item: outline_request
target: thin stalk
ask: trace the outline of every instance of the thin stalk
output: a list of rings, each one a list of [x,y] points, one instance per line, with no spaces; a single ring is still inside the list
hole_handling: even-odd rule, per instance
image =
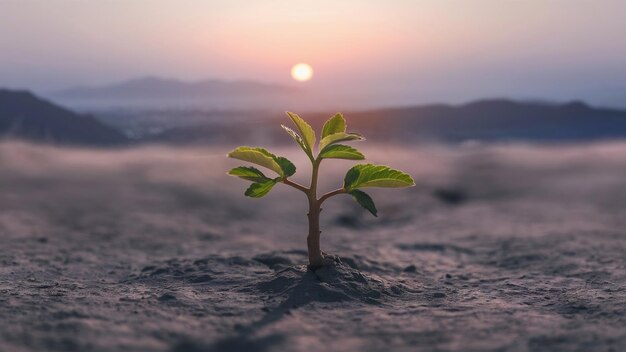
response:
[[[325,194],[319,199],[317,199],[317,189],[319,172],[319,168],[321,163],[321,159],[312,159],[312,173],[310,187],[308,188],[298,183],[285,178],[282,182],[287,185],[299,190],[306,194],[309,202],[309,210],[307,214],[308,218],[309,232],[307,238],[307,244],[309,260],[309,268],[314,269],[323,266],[324,260],[320,244],[320,220],[321,204],[327,199],[335,195],[341,194],[346,192],[343,188],[332,191]]]
[[[312,164],[312,172],[311,183],[307,193],[309,202],[309,210],[308,214],[309,226],[309,232],[307,238],[307,242],[309,261],[309,268],[314,269],[323,266],[323,257],[320,246],[320,233],[321,235],[320,226],[320,203],[317,199],[317,187],[319,171],[319,168],[321,160],[314,160]]]
[[[289,180],[285,178],[282,182],[285,184],[297,189],[307,194],[308,196],[309,190],[309,189],[304,186],[300,185],[300,184],[293,181]]]
[[[319,205],[321,206],[322,203],[327,199],[333,196],[341,194],[346,193],[346,190],[342,188],[327,193],[322,196],[318,201]]]

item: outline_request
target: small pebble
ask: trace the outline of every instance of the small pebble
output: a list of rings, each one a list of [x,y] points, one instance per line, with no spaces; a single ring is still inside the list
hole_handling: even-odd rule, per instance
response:
[[[158,299],[158,300],[163,302],[164,301],[173,301],[177,300],[176,296],[170,293],[163,293]]]
[[[405,272],[409,272],[413,273],[416,272],[416,266],[414,265],[410,265],[406,267],[402,270]]]

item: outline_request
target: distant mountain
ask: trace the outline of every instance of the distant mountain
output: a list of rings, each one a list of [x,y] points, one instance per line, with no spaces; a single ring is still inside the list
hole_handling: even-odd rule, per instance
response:
[[[503,99],[477,101],[459,106],[441,105],[433,105],[418,107],[383,109],[352,114],[355,127],[362,127],[375,133],[386,134],[388,138],[419,139],[434,139],[448,141],[478,140],[483,141],[507,140],[548,141],[585,141],[603,139],[619,139],[626,138],[626,111],[613,109],[595,108],[579,101],[562,104],[555,104],[531,102],[519,102]]]
[[[404,142],[427,141],[461,142],[473,140],[480,141],[519,141],[572,142],[617,139],[626,139],[626,111],[591,107],[582,102],[572,102],[564,104],[554,104],[539,102],[519,102],[503,99],[478,101],[458,106],[441,104],[412,107],[393,108],[354,112],[344,111],[348,119],[349,131],[360,132],[374,140],[381,142]],[[223,143],[221,136],[238,136],[230,139],[234,143],[261,143],[289,141],[276,126],[286,121],[279,113],[277,118],[270,123],[265,124],[242,122],[220,126],[192,126],[176,128],[151,137],[152,141],[158,140],[168,143]],[[302,114],[318,131],[332,112],[322,113]],[[211,130],[211,135],[199,132]]]
[[[41,99],[26,91],[16,91],[0,89],[0,138],[5,139],[9,138],[22,139],[43,143],[49,143],[65,145],[109,146],[127,143],[128,139],[120,132],[114,128],[104,124],[92,117],[78,114]]]
[[[269,84],[246,80],[238,81],[227,81],[212,79],[192,82],[154,77],[144,77],[115,84],[92,87],[85,86],[72,88],[50,94],[55,98],[79,100],[81,99],[98,100],[141,100],[164,99],[191,99],[229,97],[258,97],[291,94],[297,90],[292,87],[274,84]]]

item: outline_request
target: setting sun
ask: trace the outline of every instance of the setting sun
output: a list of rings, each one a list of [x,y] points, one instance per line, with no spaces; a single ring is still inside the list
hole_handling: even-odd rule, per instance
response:
[[[307,81],[311,79],[313,75],[313,70],[311,66],[305,63],[300,63],[293,66],[291,72],[292,77],[297,81],[303,82]]]

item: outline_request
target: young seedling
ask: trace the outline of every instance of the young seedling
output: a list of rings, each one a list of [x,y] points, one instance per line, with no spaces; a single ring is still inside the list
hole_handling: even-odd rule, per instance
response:
[[[287,112],[299,133],[286,126],[280,125],[303,150],[312,163],[312,172],[310,186],[306,187],[289,179],[296,171],[294,164],[286,158],[275,155],[262,148],[242,146],[237,148],[228,154],[229,157],[253,163],[271,170],[279,176],[270,178],[254,167],[242,166],[230,170],[227,174],[253,182],[244,195],[258,199],[268,194],[277,183],[282,183],[301,191],[307,196],[309,207],[308,217],[309,231],[307,239],[309,262],[309,268],[314,269],[324,265],[324,258],[320,246],[320,213],[323,202],[338,194],[351,194],[355,201],[375,216],[377,216],[377,209],[371,197],[360,189],[370,187],[400,188],[415,186],[414,182],[410,175],[383,165],[357,164],[347,171],[342,187],[324,194],[318,198],[317,192],[319,168],[323,159],[333,159],[364,160],[364,155],[355,148],[338,143],[365,140],[360,134],[346,132],[346,122],[342,115],[338,113],[325,122],[317,149],[319,153],[315,155],[316,134],[310,125],[295,113]]]

